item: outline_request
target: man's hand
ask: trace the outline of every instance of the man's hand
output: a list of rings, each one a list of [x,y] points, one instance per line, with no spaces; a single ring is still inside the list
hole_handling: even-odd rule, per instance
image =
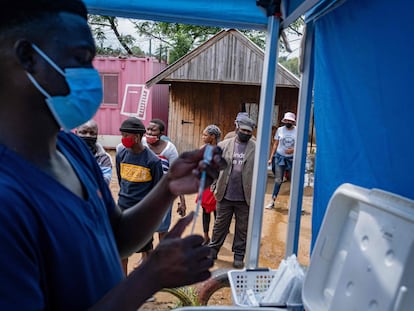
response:
[[[178,204],[177,209],[177,213],[182,217],[184,217],[186,214],[186,206],[185,202],[183,205],[181,202],[176,203]]]
[[[225,159],[221,157],[222,150],[218,147],[215,147],[213,153],[213,159],[209,165],[203,161],[204,147],[198,150],[182,153],[177,160],[174,161],[167,174],[170,192],[175,195],[188,194],[197,193],[200,181],[201,172],[205,170],[207,174],[206,184],[205,187],[208,187],[214,180],[218,178],[219,172],[227,166]]]
[[[294,153],[294,149],[295,148],[291,147],[289,148],[284,152],[287,154],[293,154]]]
[[[145,268],[151,270],[149,274],[153,276],[153,281],[159,283],[160,288],[173,288],[196,283],[205,280],[211,276],[209,269],[213,266],[213,260],[208,257],[210,254],[210,248],[206,246],[202,246],[203,238],[198,235],[191,235],[181,239],[181,236],[185,229],[191,222],[195,212],[191,212],[188,216],[181,218],[154,250],[143,264]]]

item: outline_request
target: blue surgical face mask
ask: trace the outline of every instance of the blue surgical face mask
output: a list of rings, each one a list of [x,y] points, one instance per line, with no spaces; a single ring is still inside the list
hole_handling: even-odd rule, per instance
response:
[[[69,88],[69,94],[65,96],[50,96],[39,84],[30,73],[27,72],[28,77],[33,84],[46,98],[46,102],[50,110],[58,123],[65,131],[69,131],[77,127],[91,119],[95,114],[99,107],[102,100],[102,83],[98,71],[93,68],[67,68],[63,70],[59,67],[39,48],[33,44],[31,45],[41,57],[45,60],[59,73],[64,76]]]

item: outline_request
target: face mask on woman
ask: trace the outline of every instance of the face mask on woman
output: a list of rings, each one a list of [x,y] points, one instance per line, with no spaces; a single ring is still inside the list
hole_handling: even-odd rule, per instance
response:
[[[293,124],[289,123],[286,123],[285,125],[288,129],[291,128],[292,128]]]

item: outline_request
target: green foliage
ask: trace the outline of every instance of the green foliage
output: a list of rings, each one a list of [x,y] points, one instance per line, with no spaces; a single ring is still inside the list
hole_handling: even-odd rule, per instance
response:
[[[299,68],[299,59],[298,57],[290,58],[289,59],[286,57],[279,57],[279,63],[281,64],[291,72],[297,76],[298,77],[300,77]]]
[[[262,49],[266,48],[265,47],[266,39],[266,33],[262,31],[250,30],[240,30],[243,34],[258,46]]]
[[[216,27],[199,26],[184,24],[147,21],[134,21],[130,20],[137,32],[137,37],[143,37],[149,40],[150,44],[149,56],[154,56],[169,63],[173,63],[180,58],[203,43],[223,29]],[[98,54],[123,56],[127,55],[142,56],[146,54],[136,45],[136,38],[131,35],[124,35],[120,33],[118,29],[118,21],[116,17],[105,16],[89,15],[88,20],[97,44]],[[266,33],[262,31],[250,30],[240,30],[245,35],[258,46],[263,49],[265,48],[266,38]],[[303,24],[303,19],[299,19],[285,30],[288,37],[294,36],[300,38],[302,35]],[[105,44],[108,40],[108,30],[112,32],[122,47],[122,49],[105,46]],[[299,75],[297,67],[297,61],[283,60],[286,64],[285,66],[294,73]],[[281,39],[280,44],[280,49],[281,53],[286,52],[285,42]]]
[[[133,23],[135,28],[140,36],[145,37],[151,40],[160,42],[161,47],[158,47],[157,55],[163,55],[165,58],[165,52],[159,53],[160,50],[167,49],[169,54],[169,63],[173,63],[193,49],[210,38],[222,29],[215,27],[198,26],[183,24],[146,21],[138,21]],[[151,50],[149,54],[153,54]]]
[[[101,55],[130,55],[139,56],[144,54],[142,50],[138,47],[134,46],[136,39],[131,35],[124,35],[119,33],[118,26],[118,21],[116,17],[107,16],[89,15],[88,17],[88,21],[97,44],[97,53]],[[104,46],[104,44],[107,40],[107,29],[110,29],[116,38],[123,48],[124,49],[113,49],[112,47]]]

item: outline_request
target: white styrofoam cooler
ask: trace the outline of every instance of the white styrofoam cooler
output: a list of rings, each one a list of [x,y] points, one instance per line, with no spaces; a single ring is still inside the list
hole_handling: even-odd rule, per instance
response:
[[[325,311],[329,310],[342,311],[357,310],[382,311],[386,310],[399,311],[414,310],[414,201],[402,197],[391,193],[375,189],[370,190],[348,184],[343,184],[334,193],[329,203],[313,252],[302,290],[303,303],[306,311]]]

